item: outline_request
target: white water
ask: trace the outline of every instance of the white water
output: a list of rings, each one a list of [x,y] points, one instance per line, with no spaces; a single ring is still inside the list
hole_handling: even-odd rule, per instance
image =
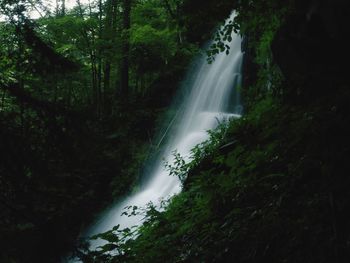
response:
[[[150,201],[157,206],[161,199],[165,199],[177,193],[181,190],[181,185],[179,179],[174,176],[169,176],[169,172],[164,168],[164,160],[170,163],[173,161],[173,152],[175,149],[186,159],[188,159],[190,151],[194,146],[209,138],[207,130],[214,129],[218,124],[218,122],[231,117],[236,118],[240,117],[242,107],[240,103],[240,98],[237,88],[241,82],[241,68],[242,62],[241,43],[241,39],[238,35],[233,33],[233,40],[228,44],[230,47],[230,54],[228,55],[221,53],[216,56],[215,60],[212,64],[208,64],[204,55],[198,59],[190,77],[185,82],[187,95],[182,105],[178,110],[176,118],[169,126],[166,133],[166,144],[164,148],[162,156],[155,161],[152,166],[152,171],[147,183],[142,189],[116,204],[103,214],[100,218],[83,236],[88,236],[107,231],[119,224],[121,228],[130,227],[134,225],[140,225],[143,217],[139,216],[126,217],[121,215],[126,206],[132,206],[145,207]],[[91,245],[95,248],[104,243],[101,241],[95,241]],[[233,15],[229,18],[233,19]]]

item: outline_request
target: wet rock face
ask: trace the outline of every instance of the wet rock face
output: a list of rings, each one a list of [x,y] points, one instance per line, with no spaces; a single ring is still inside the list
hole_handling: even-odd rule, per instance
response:
[[[254,57],[256,56],[253,49],[249,48],[250,36],[247,34],[243,36],[243,37],[241,49],[244,54],[243,61],[242,69],[243,75],[242,86],[244,87],[248,87],[252,86],[256,83],[257,79],[258,70],[258,66],[254,61]],[[249,110],[250,109],[250,105],[246,103],[245,104],[245,110]],[[242,90],[243,96],[243,100],[245,96],[246,97],[244,93],[248,90],[244,89]]]
[[[309,100],[311,96],[315,96],[316,91],[320,95],[330,91],[334,91],[334,86],[343,85],[349,81],[346,77],[350,54],[349,50],[350,44],[348,39],[350,34],[349,20],[350,14],[350,5],[349,1],[343,0],[320,0],[308,1],[296,0],[297,11],[287,19],[285,23],[277,33],[272,45],[272,51],[275,60],[280,67],[286,79],[291,88],[288,95],[294,97],[298,100]]]

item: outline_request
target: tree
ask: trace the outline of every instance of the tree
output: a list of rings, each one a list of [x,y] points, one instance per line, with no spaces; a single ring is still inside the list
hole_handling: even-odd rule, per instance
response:
[[[130,20],[131,4],[131,0],[123,0],[123,21],[122,42],[122,57],[120,75],[121,73],[120,89],[121,97],[122,95],[126,102],[128,100],[129,78],[129,56],[130,46],[129,42],[130,28]]]

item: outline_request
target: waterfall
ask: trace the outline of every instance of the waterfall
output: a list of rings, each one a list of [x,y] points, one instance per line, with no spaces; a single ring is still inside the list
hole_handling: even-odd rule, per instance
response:
[[[184,81],[186,96],[174,119],[170,124],[166,132],[166,142],[161,155],[151,166],[151,172],[144,187],[137,192],[131,195],[113,206],[100,216],[99,220],[83,235],[89,236],[110,230],[114,226],[118,224],[123,228],[142,224],[142,216],[121,216],[126,206],[133,206],[144,207],[148,203],[152,201],[155,205],[159,203],[161,199],[169,197],[177,193],[181,190],[181,185],[179,179],[174,176],[169,176],[169,172],[164,168],[164,160],[171,164],[173,160],[173,151],[175,150],[188,160],[190,151],[194,146],[209,138],[207,130],[214,129],[218,124],[218,122],[228,118],[237,118],[240,116],[242,107],[240,103],[240,99],[238,88],[241,82],[241,68],[242,64],[241,39],[239,35],[233,33],[231,42],[227,43],[230,47],[230,54],[221,53],[217,55],[213,63],[208,65],[205,54],[197,58],[189,77]],[[103,243],[100,241],[95,241],[91,244],[95,248]],[[232,20],[234,15],[227,20]]]

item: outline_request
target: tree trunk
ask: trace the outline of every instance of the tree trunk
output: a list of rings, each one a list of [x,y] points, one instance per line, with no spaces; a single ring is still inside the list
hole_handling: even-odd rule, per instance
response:
[[[98,65],[96,56],[97,52],[95,46],[94,40],[95,36],[93,31],[91,38],[88,33],[88,28],[84,27],[83,26],[82,35],[86,42],[87,48],[89,53],[90,61],[91,78],[92,92],[91,98],[93,106],[97,109],[98,109],[99,98],[98,95]],[[84,13],[81,4],[80,0],[77,0],[77,3],[80,17],[84,20]]]
[[[113,26],[114,6],[113,2],[115,2],[116,1],[109,0],[108,2],[107,0],[106,11],[106,15],[104,23],[104,31],[102,35],[101,33],[101,37],[106,41],[113,37],[114,34],[113,34],[112,30]],[[109,90],[110,86],[110,81],[111,61],[110,56],[108,51],[111,51],[109,50],[104,50],[104,58],[103,77],[104,89],[105,91]]]
[[[125,101],[125,103],[128,99],[129,77],[129,52],[130,48],[129,41],[130,17],[131,5],[131,0],[123,0],[123,39],[122,50],[121,75],[121,80],[120,87],[121,95]]]
[[[65,4],[65,0],[61,0],[61,15],[64,16],[65,16],[66,12]]]
[[[6,91],[4,88],[2,95],[1,103],[0,110],[4,110],[5,105]]]

